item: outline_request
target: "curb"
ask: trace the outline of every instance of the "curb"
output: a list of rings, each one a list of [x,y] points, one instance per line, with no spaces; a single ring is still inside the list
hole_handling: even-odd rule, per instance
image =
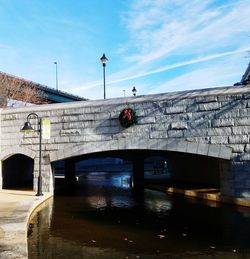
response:
[[[30,196],[18,202],[9,215],[1,219],[0,226],[1,235],[0,238],[0,258],[3,259],[28,259],[28,243],[27,241],[28,225],[30,217],[38,207],[54,195],[51,193],[44,193],[44,196]]]

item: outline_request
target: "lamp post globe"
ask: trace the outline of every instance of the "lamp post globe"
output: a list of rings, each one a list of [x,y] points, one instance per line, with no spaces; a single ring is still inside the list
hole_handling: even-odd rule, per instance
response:
[[[134,96],[136,96],[137,90],[134,85],[132,91],[132,92]]]

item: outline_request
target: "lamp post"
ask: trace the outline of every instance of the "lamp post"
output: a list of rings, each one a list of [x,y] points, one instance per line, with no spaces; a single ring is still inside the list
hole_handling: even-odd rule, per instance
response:
[[[57,62],[54,62],[56,69],[56,89],[58,92],[58,75]]]
[[[22,129],[20,130],[23,132],[33,132],[35,131],[39,133],[39,170],[38,181],[37,192],[36,196],[41,196],[43,195],[42,190],[42,183],[41,166],[41,156],[42,138],[42,118],[40,117],[35,113],[30,113],[27,117],[27,119]],[[37,122],[38,126],[36,131],[31,125],[30,120],[30,119],[32,116],[36,118],[37,120]]]
[[[104,99],[106,99],[106,91],[105,86],[106,88],[105,83],[105,69],[107,61],[108,60],[106,56],[105,55],[104,53],[103,55],[100,59],[102,63],[103,67],[103,76],[104,90]]]
[[[132,92],[135,97],[136,95],[137,90],[136,89],[134,85],[132,91]]]

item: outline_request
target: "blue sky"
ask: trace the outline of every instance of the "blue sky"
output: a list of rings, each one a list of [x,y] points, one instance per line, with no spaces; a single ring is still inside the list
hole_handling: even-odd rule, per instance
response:
[[[250,0],[90,0],[0,0],[0,70],[20,77],[55,88],[55,60],[58,64],[58,79],[59,89],[91,99],[103,99],[103,86],[102,67],[100,58],[104,52],[109,59],[106,68],[106,92],[107,98],[120,97],[125,95],[131,97],[133,85],[138,91],[138,95],[231,85],[240,80],[250,60]]]

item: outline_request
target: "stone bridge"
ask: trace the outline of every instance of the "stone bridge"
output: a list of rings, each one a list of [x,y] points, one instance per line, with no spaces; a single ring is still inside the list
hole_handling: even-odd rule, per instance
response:
[[[14,177],[21,181],[26,179],[25,170],[32,170],[33,189],[37,188],[39,152],[39,138],[37,133],[24,134],[20,131],[29,113],[36,112],[40,117],[51,119],[51,138],[42,141],[42,162],[43,190],[52,192],[54,179],[53,172],[53,163],[60,160],[71,161],[89,156],[108,155],[127,158],[134,161],[135,170],[142,170],[144,157],[157,153],[164,154],[170,162],[173,179],[187,180],[201,182],[206,182],[219,185],[222,195],[234,197],[250,197],[250,146],[249,142],[250,124],[250,86],[208,89],[123,98],[45,105],[1,110],[0,119],[0,146],[1,150],[0,157],[1,162],[0,183],[0,188],[5,188],[5,182]],[[121,110],[128,107],[134,109],[138,118],[137,124],[127,128],[121,126],[118,118]],[[26,164],[25,159],[34,161],[32,169]]]

